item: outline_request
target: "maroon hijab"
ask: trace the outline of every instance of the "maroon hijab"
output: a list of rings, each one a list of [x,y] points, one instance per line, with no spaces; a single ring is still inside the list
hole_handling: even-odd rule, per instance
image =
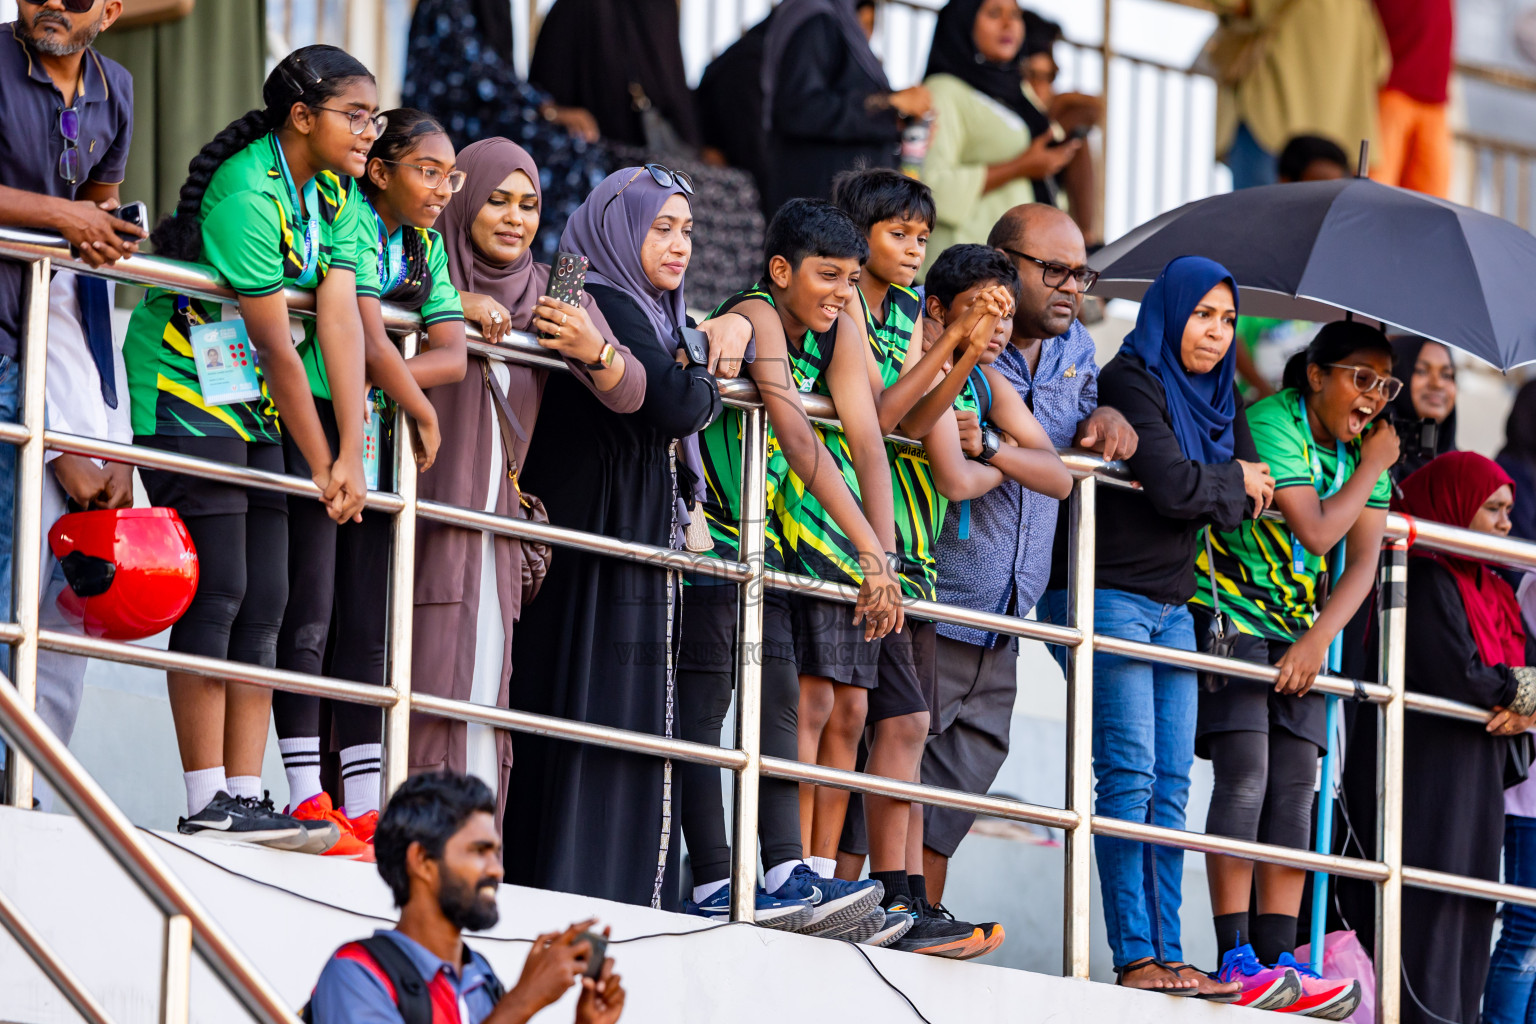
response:
[[[1515,486],[1506,472],[1490,459],[1472,452],[1459,451],[1442,454],[1406,478],[1401,485],[1403,496],[1397,507],[1406,514],[1459,527],[1468,527],[1485,501],[1502,486]],[[1452,573],[1462,597],[1472,634],[1485,665],[1524,666],[1526,637],[1516,596],[1510,584],[1482,561],[1436,553],[1418,555],[1439,562]]]

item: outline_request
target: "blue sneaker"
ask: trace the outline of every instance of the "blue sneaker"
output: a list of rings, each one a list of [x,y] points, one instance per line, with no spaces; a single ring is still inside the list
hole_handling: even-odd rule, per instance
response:
[[[1294,968],[1287,966],[1266,967],[1258,960],[1251,945],[1244,944],[1227,951],[1215,977],[1221,983],[1239,982],[1243,988],[1233,1004],[1260,1010],[1280,1011],[1292,1006],[1303,994],[1301,979]]]
[[[758,926],[777,930],[800,931],[811,922],[814,910],[811,904],[803,900],[779,899],[769,896],[759,889],[756,895],[754,912],[755,922]],[[731,888],[729,882],[701,903],[684,900],[684,912],[719,922],[729,922],[731,912]]]
[[[842,932],[871,916],[870,911],[879,904],[884,894],[883,884],[871,879],[853,882],[822,878],[805,864],[795,866],[786,882],[770,896],[778,900],[803,901],[814,909],[809,923],[797,929],[805,934],[818,935]]]

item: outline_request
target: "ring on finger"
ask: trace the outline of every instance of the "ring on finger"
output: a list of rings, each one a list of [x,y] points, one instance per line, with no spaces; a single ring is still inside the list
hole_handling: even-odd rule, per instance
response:
[[[568,319],[568,313],[562,312],[561,320],[560,321],[560,325],[563,326],[567,323]]]

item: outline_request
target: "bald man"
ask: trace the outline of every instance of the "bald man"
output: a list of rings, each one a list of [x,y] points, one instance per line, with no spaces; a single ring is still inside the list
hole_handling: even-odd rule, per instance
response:
[[[1091,281],[1083,235],[1069,216],[1053,206],[1030,203],[1009,209],[991,230],[987,242],[1008,256],[1020,273],[1020,293],[1010,344],[992,366],[1013,384],[1057,447],[1080,446],[1112,459],[1127,457],[1136,450],[1136,432],[1118,411],[1098,406],[1094,342],[1077,318],[1086,281]],[[1059,553],[1053,557],[1059,502],[1006,481],[988,494],[970,501],[968,517],[951,505],[938,541],[937,600],[987,612],[1025,616],[1053,581],[1053,560],[1065,574],[1065,516]],[[919,667],[936,699],[921,771],[922,782],[981,794],[989,791],[1007,754],[1016,685],[1017,641],[1013,637],[940,623],[933,657]],[[948,861],[975,818],[971,813],[929,806],[924,809],[924,869],[930,901],[941,902]]]

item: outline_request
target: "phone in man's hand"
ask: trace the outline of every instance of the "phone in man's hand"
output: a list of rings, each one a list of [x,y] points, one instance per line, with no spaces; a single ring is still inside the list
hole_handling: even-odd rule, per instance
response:
[[[595,979],[599,977],[603,966],[606,961],[606,947],[609,941],[604,935],[591,931],[586,931],[574,936],[573,945],[578,945],[584,941],[590,943],[590,950],[587,966],[584,972],[585,976]]]
[[[115,210],[111,211],[114,217],[127,223],[146,230],[148,229],[148,213],[146,204],[140,200],[127,204],[121,205]],[[120,231],[119,233],[125,240],[136,242],[141,240],[139,235]]]

